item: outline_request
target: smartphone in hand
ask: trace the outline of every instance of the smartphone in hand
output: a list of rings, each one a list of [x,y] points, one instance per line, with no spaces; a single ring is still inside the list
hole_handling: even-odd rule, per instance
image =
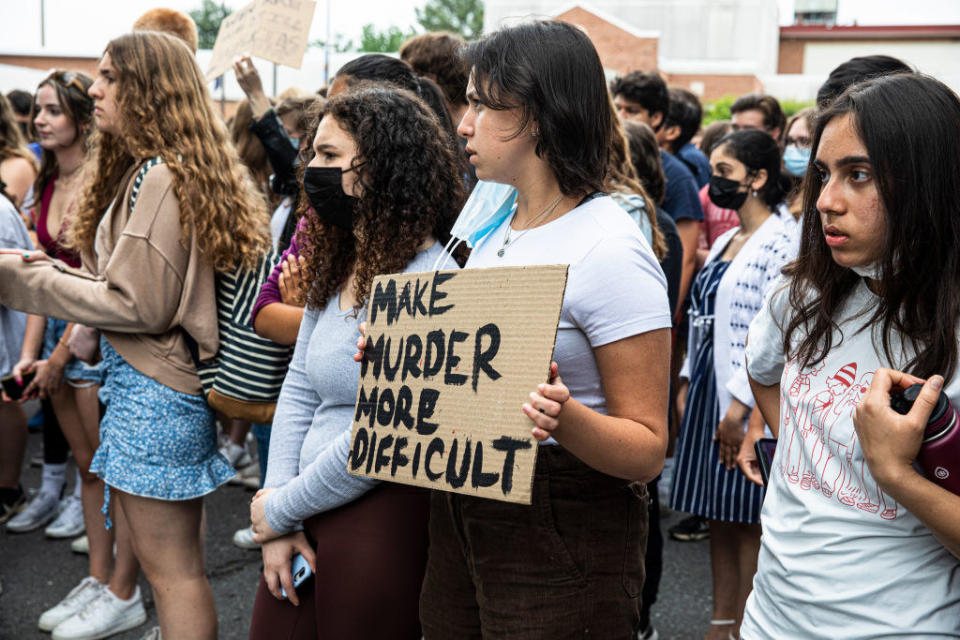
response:
[[[293,580],[293,585],[295,589],[312,576],[312,571],[308,563],[299,552],[292,559],[291,564],[291,568]],[[287,598],[288,596],[284,588],[280,587],[283,597]]]
[[[14,376],[10,375],[4,377],[0,380],[3,390],[7,397],[14,401],[18,400],[22,397],[24,389],[31,383],[34,378],[36,373],[36,368],[22,375],[22,384],[18,384]]]
[[[772,463],[777,443],[777,440],[772,438],[759,438],[754,445],[758,463],[764,487],[768,485]]]

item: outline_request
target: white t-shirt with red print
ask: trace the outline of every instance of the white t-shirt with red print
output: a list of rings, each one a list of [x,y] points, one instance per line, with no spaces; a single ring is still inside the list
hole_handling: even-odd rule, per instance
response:
[[[763,532],[754,585],[746,607],[741,633],[745,640],[797,638],[960,638],[960,561],[949,553],[920,521],[879,488],[866,465],[852,421],[853,411],[871,384],[874,372],[881,367],[901,368],[910,358],[898,341],[893,345],[901,357],[890,363],[884,354],[879,329],[863,329],[878,300],[862,281],[841,311],[833,346],[824,360],[800,371],[797,361],[783,362],[782,338],[787,316],[788,291],[778,286],[750,327],[747,357],[750,376],[765,385],[781,382],[780,431],[761,517]],[[956,376],[946,384],[946,393],[955,406],[960,406],[960,379]]]

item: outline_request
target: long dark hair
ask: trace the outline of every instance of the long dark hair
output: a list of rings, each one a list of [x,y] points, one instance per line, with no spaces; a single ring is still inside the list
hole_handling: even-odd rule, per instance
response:
[[[377,82],[388,82],[415,94],[429,106],[438,120],[443,130],[450,138],[451,143],[457,142],[456,126],[449,111],[442,91],[438,85],[428,78],[418,76],[406,61],[383,54],[366,54],[348,62],[337,71],[336,77],[345,79],[347,86],[352,87],[358,83],[370,81]]]
[[[849,115],[869,155],[886,222],[886,234],[879,264],[878,299],[865,324],[881,326],[884,356],[895,363],[894,337],[911,341],[916,354],[903,368],[922,378],[938,373],[951,378],[957,367],[958,327],[960,320],[960,251],[960,218],[956,211],[960,196],[960,100],[947,86],[932,78],[916,74],[898,74],[871,80],[851,87],[818,117],[811,150],[815,158],[825,126],[834,119]],[[809,171],[804,188],[804,212],[799,259],[783,269],[792,278],[789,293],[792,312],[784,334],[784,353],[790,353],[792,335],[801,336],[796,354],[804,367],[820,362],[832,348],[838,313],[859,282],[859,276],[834,262],[823,237],[822,224],[816,206],[824,182],[817,171]]]
[[[55,70],[37,86],[37,92],[44,86],[49,86],[55,91],[60,108],[70,119],[76,130],[76,138],[81,141],[84,152],[88,151],[90,139],[95,129],[93,114],[93,100],[87,93],[93,81],[90,77],[81,72]],[[44,148],[41,156],[40,169],[34,184],[33,190],[35,201],[39,203],[45,189],[59,169],[56,157],[53,151]]]
[[[614,114],[605,84],[603,68],[595,48],[585,33],[568,22],[539,20],[501,29],[468,46],[465,54],[479,99],[488,109],[519,109],[520,123],[514,136],[520,135],[531,122],[536,122],[539,129],[536,153],[547,161],[553,170],[563,195],[580,195],[606,191],[605,182],[610,169]]]
[[[758,173],[762,168],[767,174],[766,182],[758,191],[764,202],[771,210],[783,201],[791,186],[790,178],[781,171],[781,154],[777,141],[764,131],[753,129],[730,132],[715,145],[713,149],[723,149],[732,157],[745,165],[749,176]]]
[[[448,241],[455,212],[459,211],[465,199],[465,191],[454,153],[445,142],[436,117],[426,105],[412,93],[382,83],[367,85],[331,98],[319,115],[332,117],[353,139],[358,151],[351,165],[363,190],[354,206],[355,225],[351,232],[324,223],[317,215],[308,215],[298,238],[305,261],[304,282],[308,305],[322,309],[328,300],[346,281],[355,262],[356,276],[354,291],[357,301],[356,309],[362,309],[375,275],[403,271],[425,239],[431,235],[442,243]]]

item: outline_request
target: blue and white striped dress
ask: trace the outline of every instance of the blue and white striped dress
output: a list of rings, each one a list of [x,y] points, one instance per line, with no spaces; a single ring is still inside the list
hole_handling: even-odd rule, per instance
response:
[[[750,482],[737,467],[729,471],[719,462],[719,443],[713,440],[719,421],[719,411],[714,360],[714,339],[713,322],[717,289],[730,263],[718,259],[708,263],[696,277],[691,292],[690,322],[694,325],[694,340],[687,347],[692,350],[689,388],[686,406],[678,439],[672,494],[672,508],[717,520],[754,523],[758,522],[764,489]]]

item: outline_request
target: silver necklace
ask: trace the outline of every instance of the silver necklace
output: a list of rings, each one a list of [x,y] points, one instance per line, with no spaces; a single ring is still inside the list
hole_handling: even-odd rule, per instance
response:
[[[553,211],[559,204],[563,197],[562,193],[537,216],[521,230],[519,234],[511,240],[512,223],[516,214],[515,210],[508,223],[503,243],[501,247],[497,252],[498,257],[503,257],[508,246],[511,242],[515,243],[529,231],[533,228],[535,224]]]

